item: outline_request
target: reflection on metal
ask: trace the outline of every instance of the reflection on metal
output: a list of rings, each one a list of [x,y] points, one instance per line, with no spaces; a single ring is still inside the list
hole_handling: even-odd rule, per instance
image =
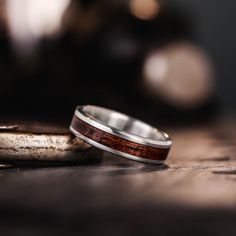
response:
[[[23,47],[24,50],[29,50],[33,48],[41,37],[56,34],[60,28],[62,17],[70,2],[70,0],[50,0],[52,1],[44,0],[7,0],[6,4],[7,14],[10,29],[10,33],[14,44],[19,47]]]
[[[142,20],[150,20],[156,17],[158,14],[160,10],[160,5],[158,1],[156,0],[131,0],[130,3],[130,11],[132,15]]]

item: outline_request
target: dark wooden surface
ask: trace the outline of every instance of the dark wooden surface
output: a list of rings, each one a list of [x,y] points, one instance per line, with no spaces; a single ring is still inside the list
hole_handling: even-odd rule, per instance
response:
[[[236,235],[236,126],[236,122],[229,120],[219,120],[210,125],[176,128],[170,128],[166,130],[171,134],[174,144],[167,161],[166,165],[162,166],[147,165],[130,161],[106,154],[101,163],[63,167],[25,168],[7,168],[3,166],[0,172],[0,235],[120,235]]]

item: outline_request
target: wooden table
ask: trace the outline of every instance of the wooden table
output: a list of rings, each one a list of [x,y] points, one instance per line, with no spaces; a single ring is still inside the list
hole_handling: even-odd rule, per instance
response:
[[[159,166],[147,165],[126,160],[109,154],[105,154],[101,163],[63,167],[25,168],[1,168],[0,173],[0,227],[1,235],[119,235],[236,235],[236,123],[231,120],[219,120],[210,125],[203,125],[188,127],[169,128],[168,132],[175,143],[165,166]]]

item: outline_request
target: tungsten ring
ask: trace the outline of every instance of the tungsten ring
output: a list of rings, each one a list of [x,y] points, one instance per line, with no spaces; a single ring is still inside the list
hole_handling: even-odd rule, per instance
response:
[[[79,106],[76,108],[74,116],[71,123],[70,129],[72,133],[87,143],[98,148],[131,160],[154,164],[163,164],[166,159],[172,144],[170,137],[165,133],[141,121],[113,110],[91,105],[87,105],[85,106]]]

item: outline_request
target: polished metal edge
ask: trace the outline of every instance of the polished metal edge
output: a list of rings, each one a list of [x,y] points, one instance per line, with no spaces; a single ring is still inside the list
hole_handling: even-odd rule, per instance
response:
[[[170,139],[169,135],[161,131],[160,131],[153,127],[151,127],[157,131],[155,132],[161,132],[164,136],[167,139],[164,141],[156,140],[143,137],[140,137],[117,129],[109,126],[94,118],[83,111],[84,106],[78,106],[75,111],[75,116],[78,118],[91,125],[106,132],[124,139],[137,143],[148,146],[161,148],[165,148],[167,149],[171,147],[172,143]],[[115,111],[113,112],[120,113],[118,112]],[[123,115],[125,114],[119,113],[121,114]]]
[[[111,153],[125,158],[128,159],[144,163],[160,165],[164,164],[164,161],[156,160],[152,160],[140,157],[135,156],[119,151],[96,142],[86,137],[75,130],[74,131],[73,127],[70,127],[70,131],[75,135],[81,139],[85,142],[91,145],[103,150]]]

